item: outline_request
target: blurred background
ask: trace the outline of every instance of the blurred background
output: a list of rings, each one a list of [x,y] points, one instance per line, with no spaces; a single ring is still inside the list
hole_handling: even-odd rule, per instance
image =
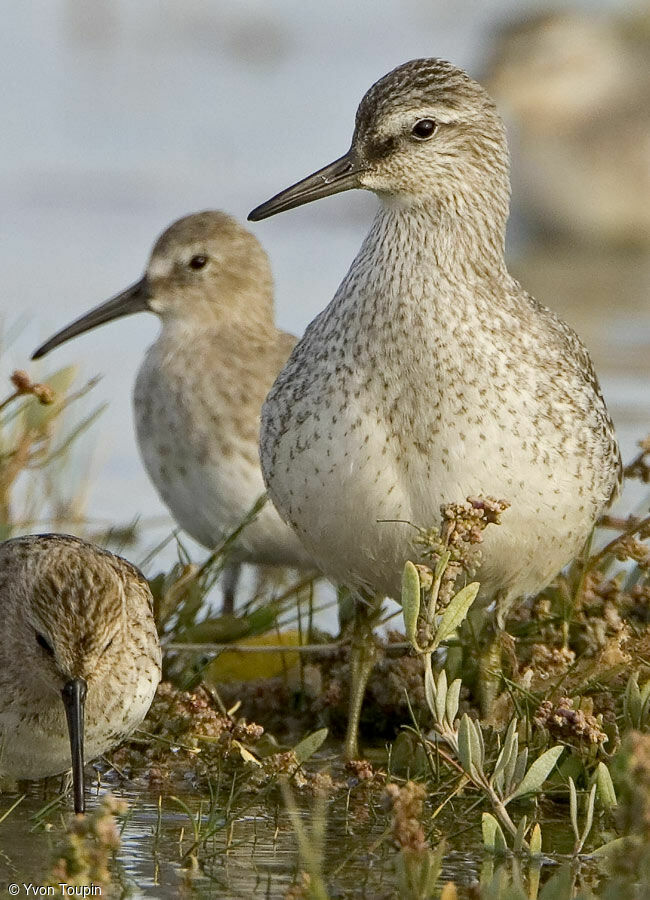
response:
[[[4,3],[0,39],[4,89],[0,98],[0,241],[2,346],[0,378],[21,367],[40,379],[63,365],[78,364],[80,384],[97,373],[105,377],[78,405],[78,417],[107,402],[106,410],[77,446],[69,478],[77,481],[77,511],[98,522],[144,521],[144,547],[153,547],[171,523],[140,463],[133,433],[130,394],[137,369],[159,326],[154,316],[142,315],[118,321],[65,345],[38,367],[28,362],[31,351],[48,335],[140,277],[154,239],[175,217],[205,208],[222,208],[243,220],[250,208],[348,149],[357,102],[369,86],[392,67],[417,56],[444,56],[490,86],[507,121],[513,159],[514,200],[509,237],[510,267],[536,297],[567,318],[590,347],[627,459],[650,424],[648,369],[650,342],[650,141],[647,56],[650,39],[649,7],[613,2],[585,2],[564,8],[519,0],[362,0],[356,3],[241,0],[28,0],[20,4]],[[251,227],[271,256],[277,287],[277,316],[280,326],[298,335],[331,298],[369,226],[376,199],[360,192],[332,198]]]

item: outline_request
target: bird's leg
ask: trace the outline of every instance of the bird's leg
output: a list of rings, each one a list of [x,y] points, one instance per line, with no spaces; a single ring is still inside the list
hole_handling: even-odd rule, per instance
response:
[[[234,605],[235,595],[241,572],[241,564],[237,563],[225,565],[222,576],[222,588],[223,594],[221,615],[232,615],[234,612]]]
[[[350,660],[350,689],[348,719],[344,748],[344,756],[346,760],[359,759],[358,737],[360,716],[367,683],[377,658],[377,648],[373,629],[381,609],[381,601],[374,597],[368,600],[364,599],[355,603]]]
[[[506,595],[501,594],[496,597],[496,607],[494,617],[490,616],[484,624],[478,666],[478,696],[481,714],[484,719],[490,717],[499,692],[503,666],[502,651],[504,644],[511,656],[514,656],[514,648],[512,640],[505,630],[505,620],[511,604]]]
[[[482,639],[478,662],[478,697],[482,719],[489,718],[499,692],[501,677],[501,642],[500,631],[491,621],[486,627]]]
[[[344,635],[350,624],[354,622],[356,601],[354,596],[348,587],[344,585],[337,585],[337,605],[339,629],[339,637]]]

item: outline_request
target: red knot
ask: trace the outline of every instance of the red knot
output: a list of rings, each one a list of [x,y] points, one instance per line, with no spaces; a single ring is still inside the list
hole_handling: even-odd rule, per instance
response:
[[[550,310],[532,298],[508,273],[504,259],[504,239],[510,194],[507,144],[502,120],[486,91],[459,68],[439,59],[422,59],[403,64],[372,86],[359,105],[351,148],[344,156],[262,204],[248,216],[256,220],[353,187],[375,191],[380,202],[373,226],[332,301],[307,329],[269,393],[262,412],[261,461],[270,497],[326,575],[363,595],[399,597],[401,573],[406,560],[424,561],[408,522],[427,527],[440,523],[441,505],[481,496],[501,497],[512,503],[499,526],[486,531],[479,573],[482,603],[496,603],[499,624],[515,599],[539,591],[578,553],[618,487],[621,471],[617,441],[588,353],[576,334]],[[374,660],[369,638],[373,604],[359,604],[352,667],[354,681],[345,750],[350,758],[358,755],[357,724],[363,690]]]
[[[160,496],[182,528],[203,546],[212,549],[240,525],[265,489],[260,469],[258,448],[261,406],[271,385],[285,363],[297,339],[274,326],[272,275],[268,257],[256,238],[231,217],[220,211],[206,211],[177,220],[156,240],[144,277],[124,291],[55,334],[32,355],[36,359],[73,337],[119,317],[143,311],[155,312],[162,324],[160,335],[146,353],[134,386],[134,409],[137,440],[145,467]],[[224,611],[231,612],[239,562],[312,570],[316,567],[292,530],[284,524],[269,502],[239,536],[231,552],[235,565],[227,574],[224,587]]]

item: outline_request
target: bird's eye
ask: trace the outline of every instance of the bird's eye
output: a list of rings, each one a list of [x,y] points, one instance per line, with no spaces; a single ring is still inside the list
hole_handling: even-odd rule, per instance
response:
[[[40,633],[36,633],[36,641],[50,656],[54,656],[54,651],[52,647],[44,636]]]
[[[104,648],[102,652],[104,653],[107,652],[113,643],[114,638],[111,638],[107,643]]]
[[[201,255],[194,255],[190,260],[189,264],[192,269],[198,270],[204,268],[208,260],[207,256]]]
[[[414,137],[420,140],[425,140],[431,137],[434,133],[436,129],[436,122],[431,119],[421,119],[412,128],[411,133]]]

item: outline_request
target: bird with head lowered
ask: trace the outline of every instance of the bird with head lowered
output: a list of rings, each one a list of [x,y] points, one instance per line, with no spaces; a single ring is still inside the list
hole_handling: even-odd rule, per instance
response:
[[[75,813],[85,812],[84,761],[105,753],[126,738],[142,721],[150,706],[161,675],[161,653],[153,615],[153,599],[146,580],[136,568],[122,558],[69,535],[49,534],[20,537],[0,543],[0,611],[4,625],[0,633],[0,777],[12,779],[40,779],[72,768]]]

